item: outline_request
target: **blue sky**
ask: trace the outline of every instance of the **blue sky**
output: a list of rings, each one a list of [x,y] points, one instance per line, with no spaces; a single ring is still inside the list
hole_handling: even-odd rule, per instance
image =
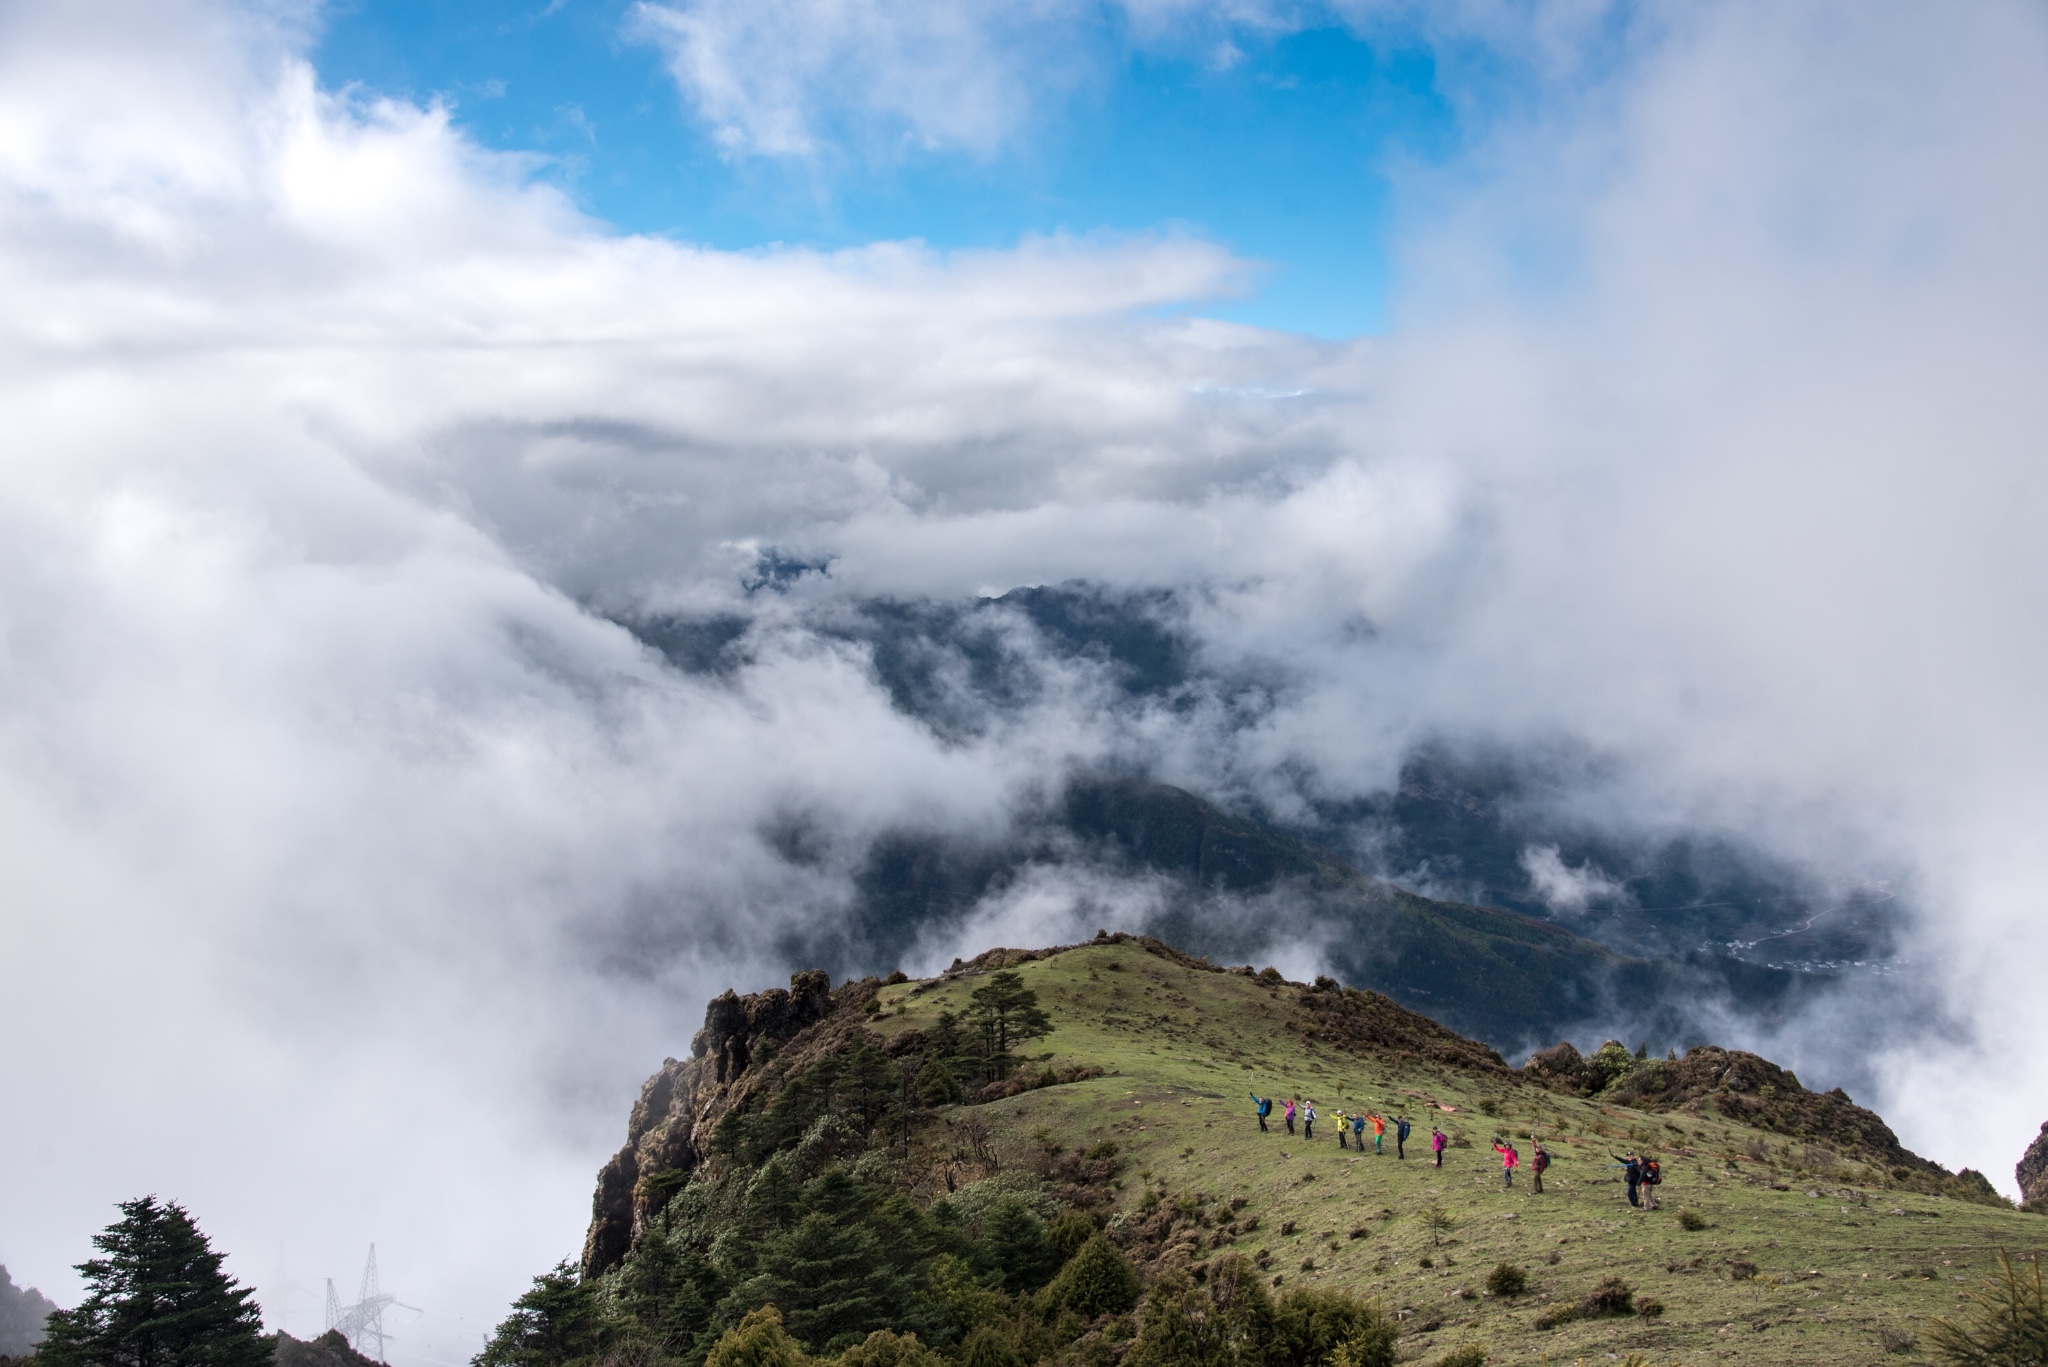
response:
[[[629,0],[572,0],[516,6],[479,0],[346,0],[330,9],[314,60],[328,86],[447,104],[465,132],[490,148],[535,152],[549,159],[540,174],[564,186],[587,212],[626,231],[660,233],[729,250],[783,242],[827,247],[911,237],[942,247],[1006,246],[1026,234],[1191,231],[1265,265],[1252,297],[1206,303],[1203,313],[1332,337],[1378,332],[1385,325],[1389,163],[1442,157],[1456,131],[1428,50],[1370,44],[1345,29],[1230,34],[1231,60],[1217,61],[1214,45],[1148,46],[1121,40],[1111,24],[1076,25],[1068,36],[1085,77],[1035,103],[1019,129],[993,150],[917,147],[902,138],[847,136],[805,156],[728,152],[672,76],[661,51],[633,22]]]

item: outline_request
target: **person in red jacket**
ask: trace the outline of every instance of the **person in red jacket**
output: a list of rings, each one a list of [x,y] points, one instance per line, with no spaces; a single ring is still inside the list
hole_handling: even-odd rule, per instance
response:
[[[1543,1194],[1543,1176],[1551,1161],[1548,1151],[1536,1140],[1532,1139],[1532,1194]]]

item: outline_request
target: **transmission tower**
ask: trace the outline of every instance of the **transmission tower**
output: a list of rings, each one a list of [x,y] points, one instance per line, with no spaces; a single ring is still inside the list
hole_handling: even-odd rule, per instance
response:
[[[352,1349],[381,1363],[385,1361],[386,1335],[383,1324],[383,1312],[389,1306],[402,1304],[395,1296],[380,1291],[375,1248],[373,1243],[369,1250],[356,1304],[341,1306],[332,1278],[327,1279],[326,1312],[327,1330],[340,1330]]]

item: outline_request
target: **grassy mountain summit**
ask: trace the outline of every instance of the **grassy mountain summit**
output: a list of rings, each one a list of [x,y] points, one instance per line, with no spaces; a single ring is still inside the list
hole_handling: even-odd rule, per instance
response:
[[[1058,950],[994,950],[929,981],[795,977],[789,990],[718,998],[687,1059],[669,1060],[643,1090],[624,1147],[601,1173],[583,1261],[540,1278],[480,1360],[488,1367],[546,1367],[630,1348],[654,1361],[1028,1364],[1303,1363],[1538,1361],[1637,1352],[1649,1363],[1739,1360],[1828,1364],[1902,1360],[1998,1256],[2041,1244],[2048,1225],[2008,1207],[1975,1174],[1951,1174],[1903,1149],[1879,1117],[1750,1055],[1708,1048],[1657,1061],[1612,1045],[1586,1057],[1553,1049],[1524,1069],[1383,996],[1197,960],[1155,941],[1118,935]],[[1382,1153],[1337,1142],[1338,1111],[1414,1122],[1403,1159],[1390,1124]],[[1661,1162],[1661,1210],[1631,1208],[1613,1156],[1636,1150]],[[1317,1107],[1314,1137],[1254,1115],[1253,1094]],[[1514,1141],[1525,1166],[1506,1188],[1493,1140]],[[1536,1136],[1554,1158],[1540,1195],[1527,1185]],[[1448,1138],[1441,1168],[1429,1156],[1432,1125]]]

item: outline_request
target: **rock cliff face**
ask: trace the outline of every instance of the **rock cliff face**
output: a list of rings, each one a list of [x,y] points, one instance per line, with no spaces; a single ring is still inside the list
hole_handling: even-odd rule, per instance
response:
[[[766,1060],[791,1049],[817,1045],[822,1037],[858,1027],[858,1009],[877,989],[873,980],[847,984],[835,993],[825,972],[811,969],[791,976],[791,987],[740,996],[729,990],[708,1005],[705,1025],[693,1039],[690,1059],[666,1059],[660,1071],[648,1080],[632,1112],[626,1144],[600,1171],[582,1260],[583,1276],[595,1276],[622,1260],[640,1234],[645,1221],[663,1198],[704,1161],[709,1138],[720,1117],[748,1096]],[[830,1018],[843,1028],[822,1030]]]
[[[2040,1132],[2016,1166],[2015,1173],[2023,1195],[2024,1208],[2048,1213],[2048,1123],[2044,1123]]]

